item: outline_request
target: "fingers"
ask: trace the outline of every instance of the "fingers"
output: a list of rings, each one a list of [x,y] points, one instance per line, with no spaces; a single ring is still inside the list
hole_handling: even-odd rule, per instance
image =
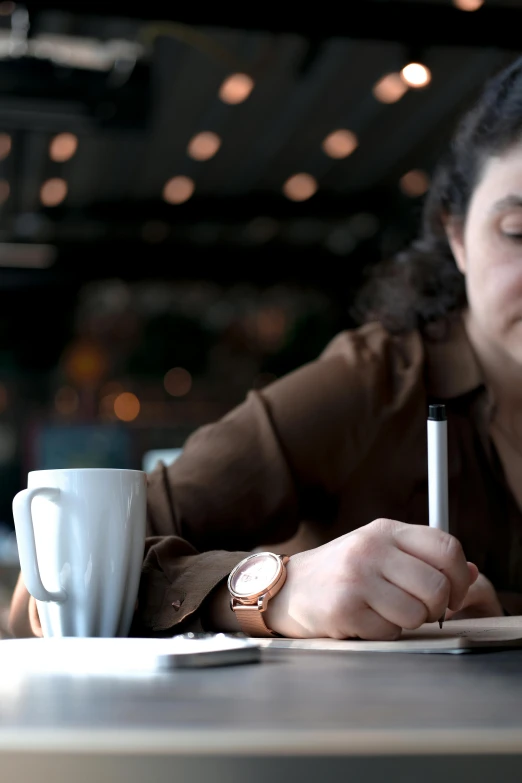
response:
[[[475,564],[468,561],[468,563],[467,563],[470,576],[470,585],[473,585],[475,583],[479,576],[479,570]]]
[[[479,574],[477,579],[468,591],[465,601],[457,612],[448,612],[448,619],[463,619],[475,617],[488,617],[503,616],[504,612],[495,589],[491,582],[482,574]]]
[[[414,598],[423,609],[424,615],[421,621],[413,625],[403,625],[402,627],[411,629],[417,627],[424,622],[434,622],[439,619],[447,607],[450,593],[450,582],[446,575],[432,566],[397,548],[392,548],[386,558],[381,565],[381,573],[385,580],[395,586],[395,590],[404,596],[408,594],[410,598]],[[411,619],[414,623],[419,615],[419,608],[414,608],[410,601],[408,607],[412,613]],[[393,619],[390,615],[386,614],[387,619]],[[403,598],[400,606],[404,604]]]
[[[398,627],[411,630],[418,628],[424,623],[428,621],[428,610],[425,604],[417,598],[393,584],[382,578],[375,582],[371,593],[368,597],[368,604],[380,617]]]
[[[371,641],[384,641],[395,640],[400,638],[402,627],[387,620],[381,616],[370,607],[367,607],[358,614],[354,632],[344,638],[359,638]]]
[[[471,574],[462,547],[456,538],[438,529],[415,525],[400,524],[393,527],[393,533],[395,542],[398,548],[418,559],[423,561],[439,571],[443,571],[450,583],[450,591],[448,601],[448,607],[453,610],[458,609],[465,598],[471,582]]]

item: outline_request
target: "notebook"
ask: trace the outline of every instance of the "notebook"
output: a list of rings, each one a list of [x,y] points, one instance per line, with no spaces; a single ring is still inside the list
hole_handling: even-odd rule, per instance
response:
[[[522,647],[522,616],[512,616],[448,621],[440,629],[438,623],[425,624],[415,631],[404,631],[397,641],[370,641],[353,639],[339,640],[325,638],[309,639],[294,639],[280,638],[260,639],[256,640],[263,648],[293,650],[351,652],[442,653],[465,653],[479,648],[497,649]]]

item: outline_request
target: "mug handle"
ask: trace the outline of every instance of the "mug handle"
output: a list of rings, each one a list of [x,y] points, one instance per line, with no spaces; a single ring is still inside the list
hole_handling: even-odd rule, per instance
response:
[[[38,495],[43,495],[51,499],[59,498],[60,490],[56,488],[37,487],[32,489],[25,489],[21,491],[14,497],[12,505],[21,569],[26,586],[29,592],[38,600],[46,602],[65,602],[67,595],[64,589],[55,592],[47,591],[42,582],[38,564],[34,531],[31,509],[32,499]]]

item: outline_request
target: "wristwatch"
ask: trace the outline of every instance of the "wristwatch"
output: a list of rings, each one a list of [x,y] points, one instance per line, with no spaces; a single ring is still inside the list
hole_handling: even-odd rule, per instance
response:
[[[286,579],[286,565],[290,558],[286,555],[279,555],[268,552],[261,552],[249,556],[236,565],[230,574],[228,580],[228,587],[231,599],[230,605],[236,616],[242,631],[248,636],[257,637],[268,637],[279,635],[267,627],[263,618],[263,613],[267,608],[269,600],[280,591]]]

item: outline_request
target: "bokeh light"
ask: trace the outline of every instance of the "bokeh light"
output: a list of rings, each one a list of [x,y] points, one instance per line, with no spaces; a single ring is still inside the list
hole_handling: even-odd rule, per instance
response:
[[[322,145],[323,151],[330,157],[336,159],[342,159],[348,157],[358,147],[358,140],[356,134],[347,129],[340,129],[331,133],[323,140]]]
[[[116,398],[118,397],[118,393],[109,393],[101,396],[99,407],[100,416],[104,419],[114,419],[115,415],[114,406]]]
[[[221,138],[215,133],[211,131],[202,131],[194,136],[189,142],[187,149],[187,154],[195,160],[202,161],[210,160],[218,151],[221,145]]]
[[[431,81],[431,72],[427,67],[420,63],[409,63],[401,70],[401,77],[408,86],[414,88],[426,87]]]
[[[312,197],[318,191],[318,185],[317,181],[312,175],[303,172],[294,175],[287,179],[283,186],[283,192],[288,199],[299,202],[304,201]]]
[[[53,207],[58,205],[63,202],[67,195],[68,189],[67,182],[61,178],[51,178],[42,184],[40,191],[40,198],[43,205],[49,207]]]
[[[192,378],[190,373],[185,369],[180,367],[176,367],[169,370],[164,377],[164,388],[171,396],[180,397],[187,395],[190,391],[192,386]]]
[[[79,339],[67,349],[64,359],[64,368],[71,382],[80,387],[94,385],[102,379],[107,367],[107,359],[98,344],[87,340]]]
[[[355,238],[360,239],[367,239],[376,235],[379,229],[379,221],[375,214],[364,212],[360,212],[351,216],[347,222],[347,226]]]
[[[11,151],[12,147],[12,140],[10,135],[6,133],[0,133],[0,160],[7,158]]]
[[[168,180],[163,189],[163,199],[168,203],[177,205],[185,202],[190,199],[194,192],[195,188],[195,182],[189,177],[181,175],[172,178]]]
[[[461,10],[466,11],[472,12],[477,10],[484,5],[484,0],[452,0],[454,6]]]
[[[154,220],[150,220],[143,224],[141,234],[143,240],[151,244],[158,244],[167,239],[170,233],[170,229],[168,225],[162,221]]]
[[[408,89],[408,85],[404,82],[399,73],[389,73],[381,78],[373,87],[373,94],[376,99],[385,104],[391,104],[396,102],[402,98]]]
[[[78,138],[74,133],[65,132],[57,135],[52,139],[49,148],[49,155],[52,160],[56,162],[64,162],[73,157],[77,150],[78,146]]]
[[[254,87],[254,80],[248,74],[242,73],[235,73],[226,78],[221,85],[219,91],[219,97],[224,103],[231,104],[238,104],[246,100],[251,93]]]
[[[269,216],[259,216],[253,219],[245,226],[245,235],[248,240],[260,244],[267,242],[275,238],[279,229],[279,224],[275,219]]]
[[[76,390],[69,386],[65,386],[58,389],[54,397],[55,408],[58,413],[64,416],[70,416],[77,412],[79,405],[79,396]]]
[[[10,193],[10,186],[8,181],[4,179],[0,179],[0,205],[2,205],[6,202],[9,197]]]
[[[259,309],[254,316],[255,331],[258,342],[262,350],[270,352],[278,350],[284,341],[287,327],[287,317],[285,312],[281,307],[273,306],[269,306]]]
[[[339,225],[332,230],[325,239],[325,244],[330,252],[340,256],[347,256],[354,250],[357,245],[357,239],[354,235],[348,225]]]
[[[117,418],[125,422],[130,422],[136,419],[140,412],[140,402],[136,395],[130,392],[124,392],[116,396],[114,403],[114,412]]]
[[[430,180],[427,173],[417,168],[406,173],[400,180],[399,185],[404,194],[410,197],[420,197],[426,193],[430,184]]]

